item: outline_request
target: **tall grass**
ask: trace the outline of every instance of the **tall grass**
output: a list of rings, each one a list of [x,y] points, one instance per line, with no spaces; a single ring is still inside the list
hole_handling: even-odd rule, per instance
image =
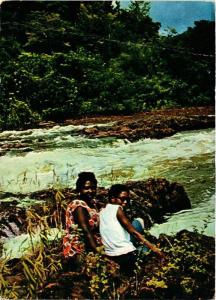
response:
[[[32,209],[26,210],[27,230],[31,245],[28,254],[22,256],[18,264],[18,270],[15,266],[11,266],[11,258],[9,257],[0,260],[0,296],[3,298],[9,298],[13,299],[18,298],[33,299],[37,298],[38,293],[42,290],[44,286],[53,275],[61,271],[62,267],[61,260],[62,262],[62,256],[61,241],[58,234],[51,241],[49,237],[52,231],[48,223],[48,218],[53,219],[57,228],[62,231],[63,226],[62,222],[63,206],[65,207],[64,197],[61,192],[57,192],[55,198],[57,208],[52,215],[49,212],[49,207],[45,205],[43,207],[43,215],[40,215]],[[36,245],[34,242],[34,236],[39,233],[39,241]]]

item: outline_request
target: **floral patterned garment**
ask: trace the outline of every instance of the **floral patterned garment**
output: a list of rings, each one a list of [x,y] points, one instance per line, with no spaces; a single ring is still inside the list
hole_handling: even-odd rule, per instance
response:
[[[99,226],[99,214],[96,210],[96,209],[91,208],[87,205],[85,201],[79,200],[74,200],[67,206],[66,213],[66,235],[63,239],[63,253],[65,257],[71,257],[84,251],[84,244],[82,240],[81,239],[81,234],[77,224],[75,224],[73,213],[74,212],[76,208],[80,206],[85,208],[88,212],[90,217],[89,222],[89,223],[91,230],[93,230]],[[101,244],[101,240],[97,234],[94,235],[96,241],[99,245]]]

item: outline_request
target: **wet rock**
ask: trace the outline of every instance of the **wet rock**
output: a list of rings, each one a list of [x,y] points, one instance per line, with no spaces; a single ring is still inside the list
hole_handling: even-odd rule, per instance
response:
[[[20,197],[16,194],[9,192],[0,192],[0,200],[6,199],[7,198],[11,198],[9,197],[14,198],[18,197],[16,198]],[[2,201],[3,203],[5,202],[3,201]]]
[[[52,121],[43,121],[39,123],[38,126],[38,127],[43,128],[51,128],[57,125],[58,124]]]
[[[26,231],[27,221],[26,223],[26,218],[25,209],[15,206],[17,203],[17,201],[13,201],[9,204],[5,204],[5,202],[3,206],[1,202],[0,211],[0,240],[4,239],[5,238],[17,236],[21,234]]]
[[[11,142],[13,143],[6,143],[0,146],[0,156],[1,156],[8,152],[9,151],[14,150],[12,149],[20,150],[21,148],[22,152],[28,152],[33,151],[33,148],[29,147],[29,144],[28,143],[20,142],[15,142],[17,143]]]
[[[83,134],[90,135],[97,135],[98,134],[98,130],[95,126],[94,128],[87,128],[83,130]]]
[[[147,229],[151,227],[155,223],[162,223],[164,220],[164,216],[168,213],[174,213],[184,209],[190,209],[191,207],[190,201],[182,185],[175,182],[172,183],[163,178],[154,179],[150,178],[145,181],[129,181],[126,183],[130,189],[131,193],[131,201],[126,210],[128,217],[132,219],[136,217],[140,217],[144,219],[145,227]],[[41,204],[32,205],[29,209],[41,216],[47,216],[47,222],[52,227],[56,227],[56,223],[59,222],[59,211],[60,213],[61,223],[65,225],[65,209],[68,203],[77,197],[74,189],[67,188],[60,191],[52,189],[44,190],[31,193],[28,197],[32,199],[42,200],[45,201]],[[2,202],[0,212],[0,220],[2,225],[0,227],[2,237],[5,237],[20,234],[26,230],[27,223],[26,225],[25,209],[17,207],[16,206],[19,202],[15,199],[13,202],[7,203]],[[108,201],[108,190],[102,187],[98,187],[98,195],[99,207],[104,206]],[[26,195],[21,195],[23,200]]]
[[[130,206],[127,210],[127,213],[131,215],[131,218],[138,217],[142,217],[144,220],[146,228],[149,228],[152,224],[157,223],[162,223],[164,220],[164,216],[168,213],[174,213],[180,211],[184,209],[190,209],[191,205],[190,201],[185,191],[183,186],[175,182],[171,183],[163,178],[154,179],[150,178],[146,181],[138,181],[134,182],[132,181],[126,182],[131,191],[131,202]]]
[[[155,222],[160,223],[164,222],[164,216],[168,213],[174,213],[182,210],[191,208],[191,203],[184,188],[181,184],[174,182],[170,182],[163,178],[154,179],[150,178],[145,181],[130,181],[126,182],[131,192],[131,200],[130,204],[126,209],[127,215],[132,219],[136,217],[142,217],[144,220],[146,228],[150,228]],[[75,190],[67,188],[61,191],[63,196],[62,200],[57,200],[56,194],[59,192],[51,189],[30,194],[30,198],[40,199],[45,200],[49,208],[50,217],[48,220],[51,226],[54,226],[53,221],[58,209],[59,201],[63,201],[65,205],[77,197]],[[108,189],[99,186],[97,196],[100,208],[108,202]],[[40,204],[32,208],[39,214],[43,214],[44,209]],[[63,210],[61,215],[62,223],[65,224],[65,214]]]
[[[7,149],[16,148],[14,149],[24,148],[28,146],[28,144],[20,142],[16,142],[18,143],[7,143],[1,146],[3,149]]]
[[[91,128],[85,129],[81,132],[85,135],[91,138],[97,138],[108,137],[110,136],[125,139],[132,141],[136,141],[142,138],[154,138],[159,139],[170,136],[180,131],[201,129],[210,128],[214,128],[214,113],[210,114],[206,114],[211,112],[211,109],[207,110],[199,108],[187,109],[160,110],[149,113],[136,114],[136,115],[129,117],[123,117],[111,127],[102,127],[100,128],[96,126]]]
[[[0,193],[0,241],[4,239],[5,238],[17,236],[25,232],[26,232],[27,225],[26,218],[26,210],[23,208],[17,206],[20,202],[25,196],[26,195],[18,194],[16,195],[12,193],[6,192],[2,193]]]

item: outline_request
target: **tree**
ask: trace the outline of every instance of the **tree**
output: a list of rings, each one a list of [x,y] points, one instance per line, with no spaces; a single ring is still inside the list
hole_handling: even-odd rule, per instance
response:
[[[133,1],[127,9],[121,8],[119,2],[107,1],[3,1],[2,6],[2,35],[0,55],[1,63],[1,72],[2,100],[0,104],[0,126],[19,127],[32,123],[40,119],[62,120],[66,118],[72,118],[76,115],[132,113],[145,109],[150,109],[162,107],[208,104],[214,99],[214,66],[213,61],[214,39],[213,22],[205,21],[195,22],[195,28],[190,28],[183,34],[171,34],[166,37],[159,35],[160,24],[152,21],[149,15],[150,3],[143,1]],[[202,52],[210,56],[201,56]]]
[[[183,33],[179,35],[176,39],[179,43],[181,45],[188,48],[192,51],[194,51],[198,53],[210,54],[214,55],[215,45],[215,22],[211,21],[203,20],[199,20],[201,21],[195,21],[194,23],[195,27],[190,27]]]
[[[160,23],[154,22],[152,20],[149,16],[150,4],[149,2],[143,1],[135,1],[130,3],[129,9],[122,9],[120,15],[120,19],[122,24],[123,22],[122,34],[121,38],[133,41],[136,41],[146,39],[148,40],[153,38],[158,37],[158,32],[160,27]]]

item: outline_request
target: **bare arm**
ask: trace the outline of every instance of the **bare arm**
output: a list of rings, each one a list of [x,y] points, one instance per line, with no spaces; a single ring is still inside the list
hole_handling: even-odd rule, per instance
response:
[[[76,222],[83,231],[86,239],[87,245],[94,251],[96,251],[97,245],[89,225],[89,217],[88,213],[86,209],[80,206],[75,209],[74,214],[75,220]]]
[[[143,244],[145,245],[154,252],[161,256],[164,256],[164,254],[155,246],[143,237],[133,226],[125,215],[121,207],[119,207],[117,213],[117,217],[122,226],[132,235],[139,241]]]

